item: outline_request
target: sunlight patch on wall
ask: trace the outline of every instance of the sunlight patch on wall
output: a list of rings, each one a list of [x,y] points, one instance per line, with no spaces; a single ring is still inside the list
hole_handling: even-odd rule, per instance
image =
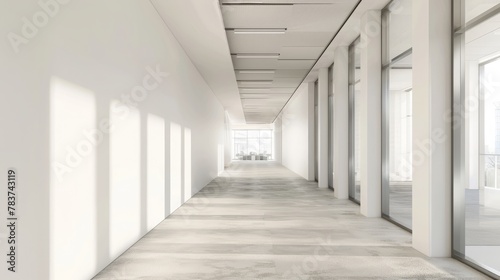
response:
[[[182,129],[180,125],[175,123],[171,123],[170,126],[170,213],[174,212],[177,208],[181,206],[182,198],[182,133]]]
[[[110,133],[110,238],[110,258],[116,258],[140,237],[141,221],[141,124],[139,111],[135,108],[123,104],[118,101],[112,101],[110,111],[110,121],[113,127]]]
[[[50,85],[50,148],[51,170],[50,203],[50,263],[51,279],[62,280],[85,276],[92,277],[91,273],[96,269],[95,257],[97,240],[95,219],[96,215],[96,145],[102,140],[96,132],[96,103],[94,93],[87,89],[57,77],[52,77]]]
[[[148,231],[155,227],[160,222],[164,219],[165,205],[164,196],[165,198],[165,120],[161,117],[149,113],[147,116],[147,227]]]
[[[184,128],[184,187],[184,197],[183,202],[185,202],[191,198],[192,194],[192,163],[191,150],[192,150],[191,143],[192,145],[191,136],[191,129],[187,128]]]

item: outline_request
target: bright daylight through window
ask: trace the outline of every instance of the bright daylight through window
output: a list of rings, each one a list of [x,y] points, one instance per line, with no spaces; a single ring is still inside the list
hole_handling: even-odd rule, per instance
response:
[[[273,160],[273,130],[268,129],[266,130],[232,130],[233,150],[233,159],[238,160]]]

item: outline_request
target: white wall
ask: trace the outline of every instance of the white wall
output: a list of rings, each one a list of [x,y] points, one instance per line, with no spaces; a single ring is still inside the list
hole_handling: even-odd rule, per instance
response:
[[[293,98],[282,112],[282,164],[289,169],[308,180],[314,180],[314,83],[303,83],[296,92]]]
[[[24,39],[17,54],[8,39],[0,41],[0,68],[2,107],[0,111],[0,126],[3,131],[0,146],[0,169],[4,175],[8,167],[16,167],[19,175],[19,213],[18,252],[19,271],[8,274],[5,268],[0,270],[0,279],[90,279],[142,236],[213,179],[222,170],[224,137],[224,110],[185,53],[148,1],[116,0],[101,1],[91,0],[52,5],[52,15],[44,26],[31,31],[30,38]],[[42,8],[34,1],[1,1],[0,6],[0,34],[22,34],[23,18],[43,20]],[[5,247],[6,226],[0,228],[2,255]],[[6,209],[6,201],[2,195],[0,209]],[[5,211],[0,211],[0,220],[5,221]],[[162,74],[152,74],[157,67]],[[112,129],[108,131],[110,121]]]

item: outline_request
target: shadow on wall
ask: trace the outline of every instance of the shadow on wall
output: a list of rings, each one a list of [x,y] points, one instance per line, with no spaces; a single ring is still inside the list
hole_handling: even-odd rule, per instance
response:
[[[50,100],[50,149],[51,171],[50,202],[50,263],[51,279],[74,279],[75,275],[91,278],[145,234],[153,228],[192,196],[192,130],[173,122],[169,123],[161,116],[146,112],[117,100],[108,100],[85,88],[58,77],[53,77],[51,81]],[[223,164],[223,146],[221,158],[220,152],[218,162]]]

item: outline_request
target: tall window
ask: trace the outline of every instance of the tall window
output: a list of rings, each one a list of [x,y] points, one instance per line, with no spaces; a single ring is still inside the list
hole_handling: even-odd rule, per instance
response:
[[[454,148],[453,235],[454,256],[490,274],[495,278],[500,277],[500,132],[500,0],[481,1],[473,0],[454,1],[455,45],[454,108],[455,112],[454,123]]]
[[[382,59],[383,63],[383,135],[382,167],[383,177],[382,192],[383,196],[382,207],[382,216],[410,230],[412,225],[412,88],[412,0],[393,0],[383,11],[383,55]]]
[[[259,156],[259,160],[271,160],[273,156],[273,131],[269,129],[270,130],[233,130],[233,141],[234,145],[233,152],[233,159],[245,160],[252,159],[256,160],[255,156]]]
[[[360,104],[358,96],[360,95],[361,88],[360,37],[353,42],[349,48],[349,198],[358,203],[360,202],[360,135],[359,130],[360,116]]]

